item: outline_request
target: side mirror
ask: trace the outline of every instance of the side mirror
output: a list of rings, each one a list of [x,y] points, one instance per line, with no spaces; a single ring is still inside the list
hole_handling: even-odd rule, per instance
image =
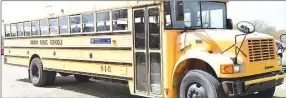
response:
[[[226,28],[232,30],[233,28],[233,24],[232,19],[227,19],[226,22]]]
[[[251,33],[255,32],[255,26],[249,22],[245,21],[241,21],[243,22],[239,22],[237,25],[238,30],[242,32],[247,34],[251,34]]]
[[[176,21],[183,21],[184,19],[184,12],[183,1],[176,1],[175,6],[176,10],[175,8],[176,17]]]
[[[285,44],[286,42],[286,34],[282,34],[281,36],[280,34],[280,42]]]

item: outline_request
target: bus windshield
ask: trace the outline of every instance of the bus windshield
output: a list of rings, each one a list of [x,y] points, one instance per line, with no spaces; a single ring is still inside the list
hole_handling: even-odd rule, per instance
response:
[[[166,1],[165,4],[165,28],[168,29],[183,29],[187,27],[189,28],[196,29],[212,29],[210,28],[217,29],[221,29],[226,28],[226,3],[224,2],[214,2],[208,1],[210,2],[204,1],[176,1],[170,0],[172,1]],[[178,15],[180,15],[184,17],[182,18],[178,17]]]

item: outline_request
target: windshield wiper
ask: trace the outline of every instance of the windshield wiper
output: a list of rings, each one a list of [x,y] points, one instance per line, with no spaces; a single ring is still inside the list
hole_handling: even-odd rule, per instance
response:
[[[184,30],[180,33],[186,32],[188,30],[195,30],[199,28],[193,28],[196,27],[201,27],[199,26],[191,26],[187,27],[188,26],[184,27]]]

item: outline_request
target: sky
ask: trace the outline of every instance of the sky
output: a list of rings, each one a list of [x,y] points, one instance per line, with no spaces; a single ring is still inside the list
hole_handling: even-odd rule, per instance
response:
[[[276,30],[286,29],[286,1],[229,1],[227,4],[227,16],[232,19],[234,23],[238,23],[240,21],[245,21],[256,20],[256,19],[265,21],[267,23],[271,26],[275,26]],[[34,14],[35,13],[43,13],[47,11],[46,7],[44,6],[53,5],[62,7],[66,6],[70,6],[85,5],[90,4],[88,3],[92,1],[79,1],[81,2],[76,1],[70,2],[72,1],[65,2],[67,1],[2,1],[2,20],[5,20],[16,19],[20,17],[28,17]]]

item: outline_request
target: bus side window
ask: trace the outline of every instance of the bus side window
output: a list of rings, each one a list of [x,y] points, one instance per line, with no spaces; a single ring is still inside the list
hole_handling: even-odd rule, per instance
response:
[[[109,31],[110,29],[110,23],[109,19],[110,21],[110,16],[109,15],[110,11],[105,11],[103,12],[97,12],[96,15],[96,21],[97,31]]]
[[[23,36],[23,32],[24,34],[23,30],[24,32],[23,27],[23,23],[18,23],[17,26],[17,30],[18,36]]]
[[[39,35],[39,21],[37,20],[33,21],[32,22],[32,30],[31,35]]]
[[[26,36],[30,36],[31,29],[30,25],[31,27],[31,23],[29,22],[24,22],[24,35]]]
[[[72,15],[74,16],[70,16],[70,25],[71,33],[81,33],[81,19],[80,15]]]
[[[68,16],[62,16],[64,17],[59,17],[59,33],[62,34],[69,33],[68,28]]]
[[[16,36],[17,34],[17,24],[11,24],[11,36]]]
[[[10,24],[6,24],[5,27],[5,37],[10,37],[11,35],[10,28]]]
[[[48,35],[49,34],[48,23],[48,19],[43,19],[41,20],[40,21],[40,35]]]
[[[52,18],[54,19],[49,19],[49,26],[50,34],[59,34],[58,31],[58,25],[57,18]]]
[[[86,13],[84,14],[83,15],[83,32],[94,32],[94,13]]]
[[[113,30],[128,30],[128,24],[127,13],[127,9],[121,9],[119,10],[113,10],[112,13],[112,20]]]

